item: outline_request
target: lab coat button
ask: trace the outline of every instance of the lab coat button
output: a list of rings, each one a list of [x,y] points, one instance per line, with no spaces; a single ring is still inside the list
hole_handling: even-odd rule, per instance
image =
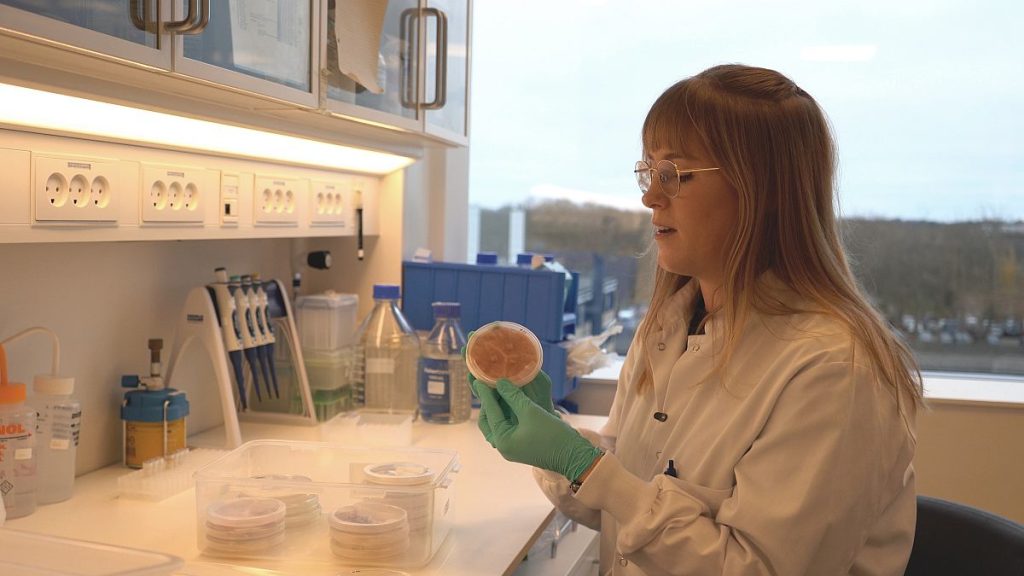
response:
[[[663,342],[659,342],[657,347],[659,351],[664,351],[665,349],[665,345]]]
[[[700,345],[698,344],[694,346],[693,350],[695,351],[699,351],[700,349]]]

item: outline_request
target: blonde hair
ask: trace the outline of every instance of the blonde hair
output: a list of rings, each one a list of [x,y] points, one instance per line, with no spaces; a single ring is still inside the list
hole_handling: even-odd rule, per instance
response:
[[[775,315],[803,312],[770,297],[759,279],[768,271],[816,310],[831,315],[850,328],[858,349],[865,351],[880,378],[892,389],[899,405],[902,397],[911,399],[911,413],[923,400],[919,368],[908,346],[890,330],[886,321],[869,303],[851,270],[841,240],[834,202],[835,147],[826,118],[814,99],[783,75],[773,70],[739,65],[721,65],[674,84],[655,101],[642,127],[645,152],[663,147],[685,151],[690,137],[702,146],[738,194],[738,221],[726,258],[724,282],[717,301],[724,303],[707,314],[724,314],[725,339],[717,365],[723,371],[735,347],[738,329],[753,310]],[[658,268],[648,313],[636,341],[641,345],[654,328],[652,321],[671,295],[692,279]],[[652,381],[649,362],[642,362],[637,388],[642,392]]]

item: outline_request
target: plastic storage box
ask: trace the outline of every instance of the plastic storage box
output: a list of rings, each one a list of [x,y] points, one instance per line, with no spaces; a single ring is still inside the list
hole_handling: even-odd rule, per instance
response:
[[[467,332],[495,320],[515,322],[528,328],[542,341],[558,342],[575,332],[576,284],[574,280],[566,291],[566,276],[559,272],[503,266],[477,265],[438,262],[424,263],[405,261],[403,265],[403,294],[402,311],[416,330],[429,330],[433,325],[432,303],[438,301],[460,302],[461,306],[461,325]]]
[[[356,342],[358,297],[353,294],[329,292],[299,297],[296,302],[296,321],[317,419],[322,422],[353,408],[353,387],[359,378],[359,352]]]
[[[450,532],[454,514],[454,483],[458,464],[457,453],[448,450],[409,448],[356,448],[319,442],[250,441],[196,472],[198,546],[205,556],[233,560],[286,561],[290,566],[311,565],[378,566],[400,568],[420,567],[428,563]]]
[[[296,301],[296,322],[303,351],[318,351],[323,352],[334,351],[353,344],[355,340],[355,333],[358,327],[357,322],[358,296],[353,294],[329,292],[299,297]]]

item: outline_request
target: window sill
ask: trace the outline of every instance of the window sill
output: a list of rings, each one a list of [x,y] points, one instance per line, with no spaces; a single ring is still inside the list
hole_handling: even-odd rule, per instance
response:
[[[924,371],[923,374],[926,400],[931,404],[1004,406],[1020,409],[1024,408],[1024,376],[989,374],[940,372]],[[624,356],[616,356],[610,365],[599,369],[581,378],[581,385],[615,386],[624,361]]]

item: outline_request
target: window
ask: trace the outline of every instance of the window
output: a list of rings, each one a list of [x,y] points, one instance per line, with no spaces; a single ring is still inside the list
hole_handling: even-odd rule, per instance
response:
[[[592,326],[616,316],[628,329],[642,317],[648,296],[651,255],[641,256],[652,233],[631,170],[640,153],[640,127],[651,102],[671,83],[718,63],[739,62],[777,69],[796,81],[822,104],[833,125],[840,153],[840,200],[847,243],[857,274],[880,309],[914,346],[924,369],[1024,374],[1021,326],[1024,307],[1024,155],[1018,136],[1024,132],[1024,77],[1016,73],[1024,56],[1024,38],[1016,28],[1024,18],[1024,5],[1008,1],[882,2],[832,3],[803,0],[702,2],[581,0],[557,2],[527,0],[510,9],[503,3],[477,2],[474,12],[473,124],[469,203],[479,208],[480,249],[507,250],[509,213],[525,215],[525,249],[553,254],[590,280],[583,293],[616,311],[595,316]],[[616,345],[624,353],[628,332]]]

